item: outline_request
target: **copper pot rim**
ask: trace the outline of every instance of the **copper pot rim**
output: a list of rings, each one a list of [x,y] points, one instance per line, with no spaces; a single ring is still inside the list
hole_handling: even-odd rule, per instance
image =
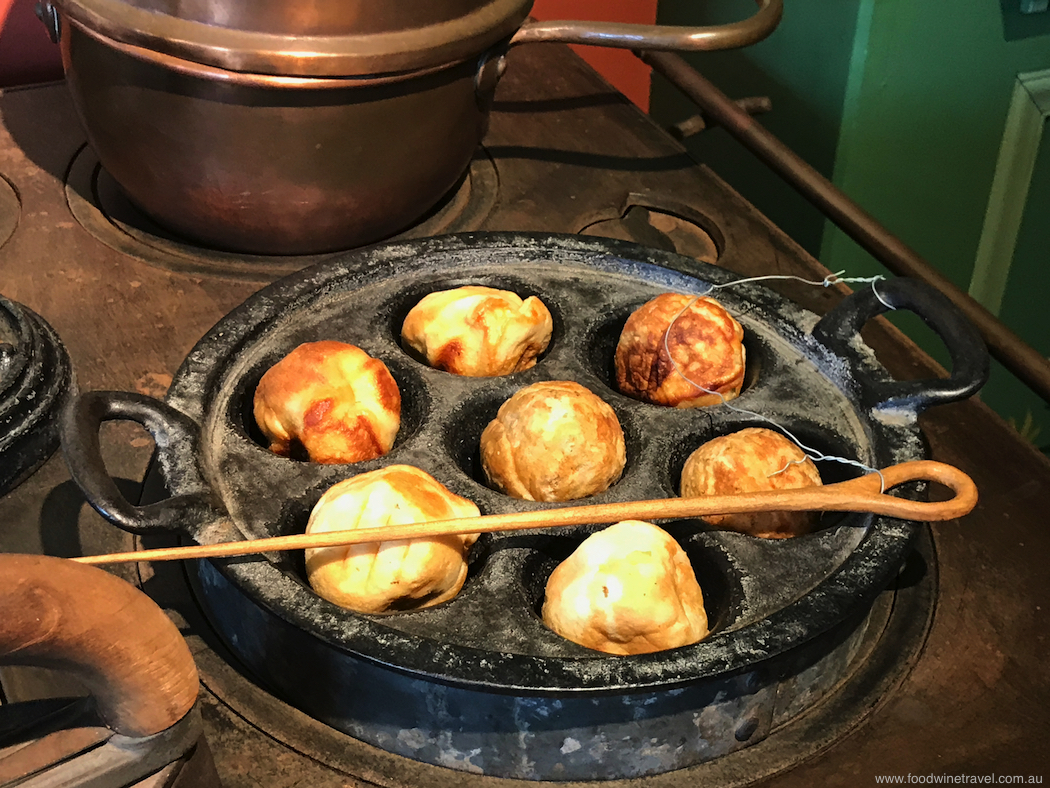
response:
[[[184,77],[237,87],[270,90],[342,90],[360,88],[372,88],[412,80],[456,68],[460,63],[443,64],[390,73],[374,73],[355,76],[305,76],[237,71],[191,60],[111,38],[75,20],[69,20],[70,27],[102,45],[123,55]],[[485,63],[487,58],[481,57],[478,62],[479,70]]]
[[[479,57],[482,62],[516,44],[555,42],[635,50],[674,51],[710,51],[737,48],[757,43],[772,33],[782,18],[784,0],[754,0],[759,10],[745,20],[712,26],[677,26],[571,21],[538,22],[528,18],[533,0],[488,0],[468,11],[434,23],[400,29],[333,35],[301,35],[225,27],[147,10],[123,0],[50,0],[38,4],[38,12],[56,42],[62,33],[58,10],[70,21],[101,38],[161,55],[233,72],[285,77],[328,77],[355,78],[396,75],[443,68]]]
[[[514,34],[526,19],[533,0],[491,0],[463,15],[435,24],[398,30],[346,35],[294,35],[227,28],[149,11],[118,0],[56,0],[53,4],[66,21],[102,40],[114,42],[167,57],[228,71],[282,77],[367,77],[433,70],[472,59]]]

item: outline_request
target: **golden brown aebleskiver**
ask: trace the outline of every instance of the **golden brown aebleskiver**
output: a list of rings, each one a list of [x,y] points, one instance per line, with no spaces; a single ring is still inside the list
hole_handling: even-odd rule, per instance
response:
[[[259,428],[270,442],[270,451],[283,456],[293,455],[301,448],[309,460],[320,463],[352,463],[383,456],[392,447],[400,426],[401,401],[398,386],[384,363],[354,345],[335,341],[320,341],[299,345],[263,375],[254,395],[254,416]]]
[[[779,433],[766,428],[748,428],[710,440],[694,451],[686,461],[681,478],[681,497],[693,497],[821,486],[822,482],[815,464],[797,445]],[[704,520],[717,527],[766,538],[786,538],[811,531],[817,520],[815,513],[778,511],[704,516]]]
[[[464,534],[305,550],[308,582],[319,595],[340,606],[367,614],[427,607],[452,599],[461,589],[468,571],[467,555],[479,534]],[[321,498],[312,511],[306,531],[310,534],[479,516],[478,507],[470,501],[452,493],[433,477],[414,466],[394,465],[354,477],[334,485]]]
[[[625,322],[615,352],[616,383],[622,393],[650,403],[680,408],[707,406],[738,397],[743,384],[745,364],[742,326],[713,298],[664,293],[652,299],[637,309]]]
[[[552,315],[541,300],[534,296],[523,299],[513,292],[483,286],[470,285],[428,294],[409,312],[402,325],[402,340],[431,366],[454,374],[473,377],[505,375],[534,367],[537,357],[548,347],[553,329]]]
[[[570,381],[544,381],[523,388],[503,403],[496,416],[483,431],[480,443],[483,470],[491,485],[513,497],[539,501],[566,501],[593,495],[606,489],[620,477],[626,462],[626,450],[623,432],[615,413],[610,406],[584,386]]]
[[[591,649],[622,655],[648,653],[696,643],[708,634],[708,623],[701,590],[687,555],[673,538],[657,526],[641,521],[622,521],[592,535],[552,572],[546,587],[542,616],[546,626],[567,639]]]

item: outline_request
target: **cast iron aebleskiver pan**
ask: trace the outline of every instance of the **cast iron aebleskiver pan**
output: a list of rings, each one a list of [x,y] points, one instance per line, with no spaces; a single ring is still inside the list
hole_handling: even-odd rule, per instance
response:
[[[699,292],[735,277],[722,269],[628,243],[580,237],[494,233],[443,237],[361,250],[292,275],[259,292],[221,321],[193,350],[173,380],[166,404],[130,393],[85,394],[64,420],[63,442],[74,476],[94,506],[118,526],[139,533],[176,528],[201,544],[303,531],[311,506],[328,486],[348,476],[398,462],[418,465],[489,514],[545,505],[511,499],[483,486],[477,460],[479,434],[511,392],[540,379],[581,381],[614,407],[627,435],[628,463],[621,482],[586,503],[675,495],[684,458],[703,441],[762,421],[721,406],[682,411],[641,403],[619,394],[612,383],[612,354],[620,329],[632,310],[661,291]],[[707,529],[698,521],[668,524],[688,552],[705,594],[713,634],[699,644],[650,655],[611,657],[576,646],[547,631],[537,615],[547,574],[590,530],[482,536],[472,553],[469,579],[458,598],[432,609],[370,617],[339,609],[314,595],[305,582],[301,556],[282,554],[197,564],[202,601],[229,646],[274,691],[309,713],[367,742],[421,760],[489,774],[537,779],[611,778],[659,772],[704,760],[761,739],[773,725],[811,704],[847,672],[868,606],[898,569],[920,524],[849,514],[802,538],[768,541]],[[974,394],[987,376],[987,354],[977,332],[937,293],[914,281],[894,280],[858,291],[822,319],[756,284],[719,290],[717,296],[744,326],[748,374],[736,406],[767,415],[817,449],[880,467],[924,456],[915,417],[925,408]],[[301,342],[322,339],[350,341],[387,362],[403,393],[402,428],[392,452],[380,459],[350,466],[320,466],[271,455],[251,419],[252,393],[263,372]],[[427,292],[470,283],[491,285],[542,297],[555,317],[552,347],[533,370],[500,378],[464,379],[421,366],[399,347],[399,327],[406,312]],[[917,312],[945,340],[954,364],[948,380],[893,382],[858,336],[862,324],[891,306]],[[98,426],[110,418],[142,423],[157,441],[156,460],[172,498],[138,508],[124,501],[107,475],[98,452]],[[624,739],[645,743],[647,756],[603,744]],[[820,466],[826,482],[852,475],[839,464]]]

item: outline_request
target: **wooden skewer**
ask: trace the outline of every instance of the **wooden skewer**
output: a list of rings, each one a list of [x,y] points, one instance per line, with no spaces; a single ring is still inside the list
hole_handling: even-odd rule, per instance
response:
[[[691,498],[677,498],[566,507],[534,511],[311,534],[304,534],[206,545],[166,548],[73,558],[77,562],[91,564],[228,557],[278,551],[339,546],[451,535],[612,523],[624,520],[661,520],[731,513],[773,511],[843,511],[866,512],[917,521],[939,521],[959,518],[974,509],[978,495],[975,484],[962,470],[934,461],[914,461],[896,465],[859,478],[819,487]],[[956,494],[948,500],[935,502],[912,501],[888,495],[881,491],[912,481],[935,481],[948,487]]]

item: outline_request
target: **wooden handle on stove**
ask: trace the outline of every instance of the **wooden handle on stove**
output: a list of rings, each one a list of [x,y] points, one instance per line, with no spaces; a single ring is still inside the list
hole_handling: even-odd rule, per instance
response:
[[[68,670],[85,684],[96,701],[101,717],[112,730],[130,737],[144,737],[166,730],[184,717],[194,705],[199,687],[197,672],[190,650],[174,624],[148,596],[124,581],[99,569],[48,556],[1,554],[0,567],[0,664],[28,665]]]
[[[902,463],[849,481],[819,487],[691,498],[677,498],[565,507],[508,514],[312,534],[303,534],[226,543],[160,549],[76,558],[71,560],[93,564],[188,559],[256,554],[261,552],[327,547],[415,538],[429,538],[455,534],[492,532],[611,523],[629,519],[654,520],[745,512],[780,511],[843,511],[868,512],[917,521],[942,521],[964,516],[976,505],[978,493],[974,483],[961,469],[931,460]],[[883,492],[905,482],[932,481],[945,485],[955,493],[951,499],[934,502],[913,501],[888,495]]]

